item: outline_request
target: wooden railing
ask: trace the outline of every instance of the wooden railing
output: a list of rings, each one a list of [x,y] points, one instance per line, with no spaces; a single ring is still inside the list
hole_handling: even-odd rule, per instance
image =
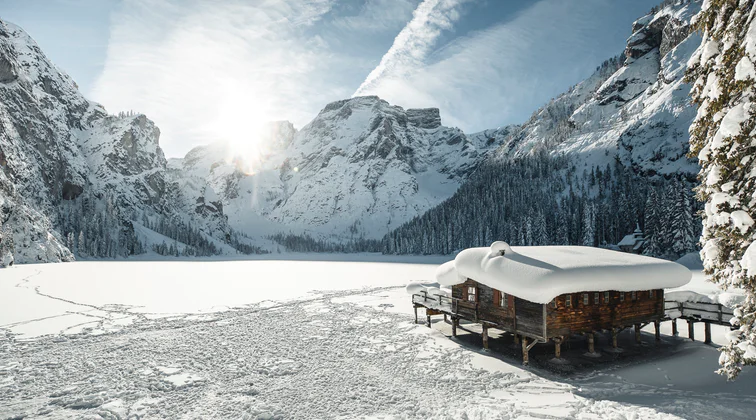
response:
[[[478,306],[477,302],[473,302],[444,295],[439,294],[429,295],[427,292],[423,291],[412,295],[412,299],[413,303],[419,304],[425,307],[439,310],[470,319],[478,320]]]
[[[706,321],[712,322],[723,325],[730,325],[730,321],[734,316],[731,309],[719,303],[703,303],[687,302],[665,301],[665,313],[667,317],[671,319],[678,318]]]

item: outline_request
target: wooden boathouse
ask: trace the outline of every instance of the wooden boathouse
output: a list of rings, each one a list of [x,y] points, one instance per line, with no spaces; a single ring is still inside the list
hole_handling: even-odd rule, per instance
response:
[[[585,335],[588,340],[588,352],[595,353],[594,334],[599,331],[611,331],[613,347],[617,348],[617,334],[625,328],[635,328],[636,340],[640,341],[640,331],[643,326],[654,323],[656,339],[660,340],[660,322],[665,319],[664,288],[682,286],[690,280],[690,271],[675,263],[648,257],[595,248],[567,246],[561,247],[518,247],[514,249],[502,242],[496,242],[489,248],[473,248],[461,252],[456,259],[439,267],[436,278],[440,284],[451,288],[451,296],[422,290],[413,294],[414,311],[423,306],[428,316],[439,314],[451,317],[452,335],[456,336],[460,319],[482,324],[483,347],[488,349],[488,329],[493,328],[513,334],[522,345],[523,363],[528,363],[528,352],[536,343],[554,342],[556,357],[561,357],[561,343],[570,336],[577,334]]]

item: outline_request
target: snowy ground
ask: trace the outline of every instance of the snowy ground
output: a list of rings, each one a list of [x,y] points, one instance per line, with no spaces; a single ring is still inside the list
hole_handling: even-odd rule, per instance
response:
[[[583,367],[579,340],[564,351],[574,369],[550,368],[547,346],[535,347],[534,367],[523,370],[506,337],[492,339],[492,346],[502,351],[481,353],[478,335],[464,333],[456,342],[448,338],[448,326],[439,318],[432,329],[412,323],[410,299],[400,286],[412,280],[431,279],[440,259],[377,262],[363,262],[247,261],[189,262],[90,262],[22,266],[0,271],[0,419],[11,418],[375,418],[535,418],[636,419],[659,418],[751,418],[756,406],[756,372],[748,369],[736,383],[727,383],[713,372],[719,352],[713,347],[665,335],[662,348],[654,352],[652,336],[644,336],[644,346],[634,347],[630,334],[620,340],[627,353],[620,357],[603,352],[601,362]]]

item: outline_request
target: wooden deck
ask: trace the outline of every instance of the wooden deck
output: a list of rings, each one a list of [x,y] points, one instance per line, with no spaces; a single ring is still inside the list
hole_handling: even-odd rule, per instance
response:
[[[515,327],[501,325],[497,322],[480,318],[481,313],[479,303],[443,295],[429,295],[425,292],[412,295],[412,300],[415,311],[415,322],[418,321],[417,309],[421,307],[426,309],[427,326],[431,327],[431,315],[443,315],[445,319],[449,316],[452,321],[452,335],[456,337],[456,330],[459,324],[459,318],[481,324],[483,344],[484,348],[488,349],[488,327],[514,334],[515,342],[522,341],[524,363],[527,363],[527,352],[538,342],[546,342],[549,338],[534,336],[530,330],[520,331],[516,322]],[[660,321],[671,321],[674,336],[678,334],[677,319],[688,321],[688,337],[694,341],[694,323],[699,322],[705,323],[705,343],[711,343],[711,324],[721,325],[731,327],[730,321],[734,316],[733,311],[726,306],[716,303],[703,303],[668,301],[664,302],[664,318]],[[587,333],[589,352],[593,352],[593,333]],[[640,324],[635,324],[636,336],[640,340]],[[659,340],[658,321],[655,321],[657,332],[657,341]],[[616,346],[616,331],[612,330]],[[559,357],[559,343],[557,343],[557,357]],[[532,340],[529,344],[528,337]]]

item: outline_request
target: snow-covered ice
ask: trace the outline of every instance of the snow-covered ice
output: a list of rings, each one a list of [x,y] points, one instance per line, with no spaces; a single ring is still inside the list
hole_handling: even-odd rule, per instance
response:
[[[651,358],[607,364],[568,377],[537,368],[523,369],[515,358],[479,351],[479,345],[448,338],[448,325],[439,320],[432,330],[413,323],[411,303],[404,286],[411,281],[431,283],[441,258],[431,257],[422,265],[417,258],[391,262],[219,261],[192,262],[79,262],[66,264],[21,266],[0,271],[0,418],[289,418],[466,418],[470,419],[553,418],[587,419],[750,418],[756,407],[756,375],[747,369],[734,384],[714,374],[718,353],[714,347],[665,336],[667,351]],[[25,333],[24,325],[45,325],[46,319],[59,322],[43,336]],[[84,316],[70,323],[90,322],[73,329],[63,321],[70,315]]]

